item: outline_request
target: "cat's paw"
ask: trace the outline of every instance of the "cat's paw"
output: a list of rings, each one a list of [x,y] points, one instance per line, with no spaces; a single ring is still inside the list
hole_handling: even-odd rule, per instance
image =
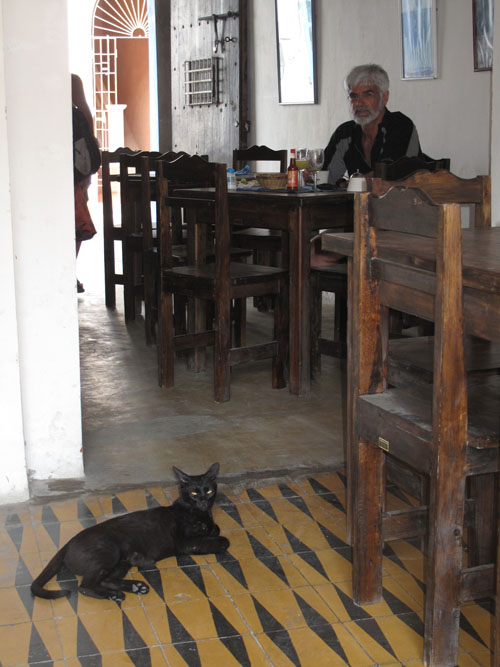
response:
[[[123,580],[121,589],[134,594],[147,594],[149,591],[149,586],[145,582],[138,580]]]
[[[218,546],[216,553],[220,553],[224,552],[229,548],[230,544],[229,540],[225,537],[219,537],[217,540],[217,548]]]
[[[147,594],[149,591],[149,587],[146,583],[139,581],[132,581],[132,585],[131,592],[137,594]]]
[[[107,596],[109,600],[114,601],[118,603],[123,601],[125,598],[125,594],[121,591],[111,591]]]

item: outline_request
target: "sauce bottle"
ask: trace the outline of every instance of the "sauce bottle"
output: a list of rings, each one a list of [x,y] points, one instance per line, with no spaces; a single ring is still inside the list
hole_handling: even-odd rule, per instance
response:
[[[287,172],[287,188],[288,192],[298,192],[299,175],[299,171],[296,165],[296,149],[291,149],[291,154],[290,163]]]

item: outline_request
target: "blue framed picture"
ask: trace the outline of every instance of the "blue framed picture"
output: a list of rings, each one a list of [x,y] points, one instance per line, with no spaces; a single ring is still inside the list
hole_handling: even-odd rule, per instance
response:
[[[473,0],[473,29],[474,51],[474,71],[486,71],[492,69],[493,55],[493,0]]]
[[[401,22],[402,64],[402,79],[422,79],[437,78],[436,35],[436,5],[435,0],[400,0]]]

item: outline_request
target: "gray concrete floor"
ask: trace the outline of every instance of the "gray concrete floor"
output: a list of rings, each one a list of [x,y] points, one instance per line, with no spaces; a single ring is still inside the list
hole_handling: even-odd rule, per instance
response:
[[[103,293],[102,230],[100,207],[94,204],[93,215],[99,234],[90,241],[83,243],[78,260],[78,275],[86,290],[78,299],[80,329],[83,444],[85,479],[68,484],[50,483],[36,491],[41,496],[66,491],[81,492],[173,481],[172,464],[194,474],[205,470],[214,460],[221,463],[221,481],[249,483],[253,479],[288,477],[315,471],[340,469],[344,461],[344,405],[345,375],[338,360],[324,358],[321,376],[308,395],[301,397],[292,396],[287,389],[275,390],[271,389],[271,365],[267,360],[233,368],[231,383],[231,400],[223,404],[214,403],[210,349],[208,357],[211,367],[203,373],[188,372],[182,359],[177,360],[175,387],[162,390],[157,385],[156,347],[145,346],[142,316],[126,327],[123,315],[122,287],[117,287],[117,310],[106,310]],[[255,337],[272,326],[272,315],[258,312],[248,301],[248,336]],[[326,314],[333,314],[331,305],[326,307]]]

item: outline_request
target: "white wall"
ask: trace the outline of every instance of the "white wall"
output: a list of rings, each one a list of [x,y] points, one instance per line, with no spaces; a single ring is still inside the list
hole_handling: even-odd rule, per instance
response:
[[[24,472],[24,494],[26,489],[26,468],[29,478],[44,479],[82,476],[80,392],[75,258],[70,99],[70,81],[68,63],[66,0],[1,0],[3,74],[0,80],[0,96],[4,101],[0,128],[7,140],[0,143],[0,168],[4,176],[0,185],[2,275],[0,303],[8,309],[8,316],[1,319],[2,334],[7,346],[0,353],[6,357],[8,374],[0,373],[0,392],[2,441],[5,433],[5,423],[9,424],[7,444],[12,455],[12,479],[21,479]],[[9,490],[2,485],[0,502]],[[19,410],[19,387],[22,406],[22,425]],[[10,201],[5,187],[10,181]]]
[[[24,445],[19,364],[18,359],[17,325],[15,303],[14,260],[12,237],[9,167],[7,150],[1,150],[0,157],[0,282],[2,289],[0,301],[0,407],[2,458],[0,474],[0,502],[14,502],[24,500],[28,497],[28,491]],[[5,109],[5,75],[3,51],[0,51],[0,108]],[[7,120],[5,114],[0,114],[0,146],[7,147]],[[0,12],[0,34],[3,34],[2,14]]]
[[[492,91],[492,115],[491,130],[492,134],[491,145],[491,169],[492,191],[492,224],[496,225],[500,225],[500,49],[493,53]],[[494,43],[500,44],[500,4],[497,2],[496,8],[497,10],[494,33]]]
[[[251,53],[249,62],[250,104],[252,127],[251,143],[265,144],[275,148],[325,147],[336,126],[349,119],[343,83],[346,73],[355,65],[367,62],[377,62],[387,69],[391,82],[388,109],[403,111],[414,120],[418,129],[423,150],[433,157],[450,157],[452,170],[460,176],[469,177],[489,172],[490,90],[491,72],[473,72],[472,29],[472,2],[468,0],[438,0],[438,58],[439,78],[435,80],[402,81],[400,77],[401,52],[399,33],[399,4],[397,0],[317,0],[318,75],[319,105],[279,106],[278,101],[274,3],[269,0],[254,0],[250,3]]]

